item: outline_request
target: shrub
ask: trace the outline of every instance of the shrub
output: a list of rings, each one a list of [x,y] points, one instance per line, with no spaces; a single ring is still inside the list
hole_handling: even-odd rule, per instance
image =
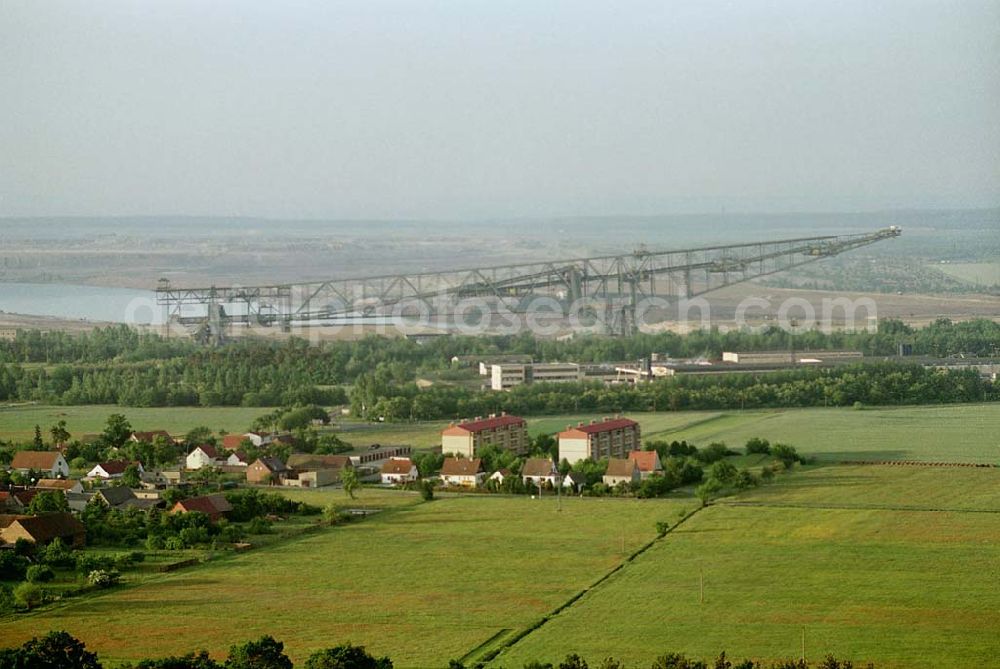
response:
[[[704,506],[717,494],[722,490],[722,486],[717,479],[711,478],[696,489],[696,494],[701,501]]]
[[[272,532],[271,523],[264,519],[259,517],[257,517],[252,519],[248,525],[247,531],[251,534],[268,534]]]
[[[0,615],[13,611],[15,607],[15,599],[12,591],[7,585],[0,584]]]
[[[14,589],[13,594],[14,600],[18,606],[30,610],[44,601],[44,592],[38,585],[26,582],[20,584]]]
[[[558,665],[558,669],[589,669],[587,662],[576,653],[573,653],[566,656],[566,658]]]
[[[182,550],[186,548],[185,544],[182,538],[178,536],[171,536],[166,539],[164,544],[164,548],[168,550]]]
[[[99,588],[109,588],[119,583],[121,577],[120,573],[114,570],[94,570],[88,574],[88,583]]]
[[[706,464],[711,464],[721,460],[727,456],[732,454],[724,442],[713,442],[696,454],[697,458]]]
[[[736,480],[738,475],[738,471],[732,463],[724,460],[721,460],[714,463],[710,470],[710,478],[714,479],[724,485],[732,485]]]
[[[84,554],[77,555],[76,566],[78,571],[82,573],[88,573],[98,570],[110,570],[114,568],[115,562],[113,557],[105,555]]]
[[[0,551],[0,580],[5,580],[18,581],[23,579],[28,565],[28,560],[12,551]]]
[[[802,460],[793,446],[779,443],[771,446],[771,455],[785,466],[785,468],[790,468],[797,462]]]
[[[425,501],[432,501],[434,498],[434,488],[432,483],[428,480],[423,480],[420,485],[420,490],[421,498]]]
[[[770,454],[770,444],[768,440],[757,437],[753,437],[746,442],[745,447],[746,454]]]
[[[655,525],[656,529],[657,535],[661,537],[666,534],[669,528],[669,523],[665,521],[657,521]]]
[[[55,575],[53,571],[48,565],[36,564],[27,568],[25,578],[30,583],[43,583],[52,581],[54,579]]]
[[[757,487],[760,482],[757,476],[756,476],[746,468],[744,468],[738,472],[735,482],[735,486],[737,489],[744,490],[753,487]]]
[[[377,658],[368,653],[363,646],[355,646],[351,644],[342,644],[337,646],[316,652],[309,656],[305,664],[305,669],[392,669],[393,665],[388,657]],[[450,662],[449,666],[453,666]]]
[[[75,567],[76,563],[76,558],[71,549],[67,547],[61,539],[56,538],[40,552],[39,559],[44,563],[54,567],[69,568]]]

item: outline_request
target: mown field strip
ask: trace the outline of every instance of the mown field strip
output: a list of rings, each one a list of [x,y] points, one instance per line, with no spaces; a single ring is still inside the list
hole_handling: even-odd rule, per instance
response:
[[[644,666],[664,652],[680,652],[709,661],[723,650],[733,659],[749,657],[766,662],[798,656],[803,632],[807,641],[807,658],[817,660],[828,653],[885,669],[989,666],[995,656],[995,633],[1000,627],[1000,593],[992,579],[1000,560],[1000,520],[987,489],[996,490],[996,472],[965,469],[951,470],[944,479],[929,479],[926,471],[911,477],[899,468],[888,468],[855,481],[856,468],[832,467],[790,475],[752,493],[770,501],[758,503],[724,500],[711,505],[608,578],[495,657],[490,667],[517,667],[535,659],[556,662],[569,653],[578,653],[592,663],[612,655],[632,666]],[[947,486],[935,495],[944,505],[894,509],[865,498],[920,498],[930,480]],[[801,496],[805,484],[819,498],[846,487],[857,503],[782,502],[782,495]],[[964,481],[980,508],[963,507],[958,501],[968,495]]]

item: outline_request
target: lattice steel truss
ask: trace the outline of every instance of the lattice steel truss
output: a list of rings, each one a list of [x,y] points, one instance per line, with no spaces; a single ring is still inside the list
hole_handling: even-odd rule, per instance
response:
[[[448,321],[474,303],[476,309],[495,312],[528,313],[542,305],[551,312],[554,305],[565,310],[583,305],[612,333],[625,334],[635,330],[635,306],[646,297],[689,298],[754,278],[780,272],[900,235],[902,230],[894,226],[866,234],[810,237],[654,252],[643,247],[625,254],[415,274],[396,274],[295,284],[241,287],[175,288],[162,279],[156,291],[157,303],[166,307],[172,320],[186,324],[208,323],[217,328],[228,324],[281,325],[342,322],[375,319],[419,317]],[[207,315],[184,315],[184,309],[193,305],[206,305]]]

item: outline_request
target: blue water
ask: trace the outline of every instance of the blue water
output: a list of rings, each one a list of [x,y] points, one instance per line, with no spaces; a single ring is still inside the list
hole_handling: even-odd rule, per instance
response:
[[[0,311],[27,315],[52,316],[73,320],[92,321],[104,321],[135,324],[159,324],[166,320],[165,309],[156,305],[155,294],[151,291],[78,285],[22,283],[0,283]]]

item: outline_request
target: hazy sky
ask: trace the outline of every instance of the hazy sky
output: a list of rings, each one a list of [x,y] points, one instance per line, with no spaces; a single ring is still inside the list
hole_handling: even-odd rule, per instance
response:
[[[181,214],[345,218],[537,216],[737,211],[854,210],[888,208],[990,206],[1000,205],[1000,1],[711,1],[376,0],[295,2],[272,0],[51,1],[1,0],[0,5],[0,216],[47,215]]]

